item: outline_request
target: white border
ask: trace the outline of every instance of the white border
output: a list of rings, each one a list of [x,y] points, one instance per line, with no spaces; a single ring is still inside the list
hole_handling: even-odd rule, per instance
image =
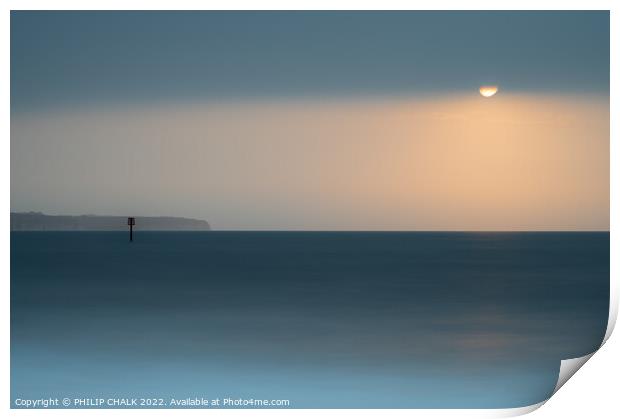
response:
[[[610,150],[611,186],[610,231],[616,231],[618,222],[618,196],[613,192],[620,182],[618,164],[620,150],[617,143],[617,109],[618,85],[614,76],[620,71],[614,47],[619,46],[618,37],[620,21],[617,15],[619,8],[612,0],[571,1],[535,0],[507,1],[477,0],[426,1],[385,0],[379,1],[323,0],[286,2],[281,0],[253,0],[212,1],[182,0],[171,1],[159,0],[90,0],[86,2],[75,0],[44,1],[40,0],[4,0],[1,5],[3,12],[0,27],[0,51],[5,63],[0,67],[2,92],[6,94],[0,106],[3,124],[1,148],[2,193],[0,197],[4,208],[3,226],[5,232],[9,232],[10,194],[10,67],[10,10],[103,10],[107,9],[128,10],[152,9],[163,10],[198,10],[202,9],[225,10],[261,9],[314,10],[360,9],[369,10],[389,9],[442,10],[611,10],[611,141]],[[2,412],[12,416],[31,417],[42,414],[52,417],[117,416],[160,417],[180,416],[255,417],[304,417],[353,415],[361,417],[502,417],[523,414],[536,409],[539,405],[518,409],[478,410],[301,410],[127,410],[10,410],[9,390],[10,386],[9,329],[10,322],[9,263],[10,242],[9,235],[5,233],[0,256],[3,275],[3,321],[0,326],[4,342],[0,350],[4,375],[0,385],[0,393],[4,399]],[[620,370],[620,347],[613,339],[604,345],[592,362],[599,370],[586,367],[584,374],[598,382],[570,382],[547,404],[552,405],[535,413],[540,417],[581,417],[586,413],[615,411],[617,407],[613,391],[616,373]],[[617,318],[618,306],[618,261],[611,257],[611,300],[610,319],[605,340],[609,338]],[[611,233],[611,255],[620,255],[618,237]],[[562,398],[562,404],[553,401]]]

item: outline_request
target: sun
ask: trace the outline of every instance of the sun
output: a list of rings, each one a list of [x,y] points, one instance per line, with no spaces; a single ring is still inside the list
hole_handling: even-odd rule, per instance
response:
[[[486,86],[481,86],[479,89],[480,94],[484,97],[488,98],[493,96],[497,93],[499,89],[498,86],[494,85],[484,85]]]

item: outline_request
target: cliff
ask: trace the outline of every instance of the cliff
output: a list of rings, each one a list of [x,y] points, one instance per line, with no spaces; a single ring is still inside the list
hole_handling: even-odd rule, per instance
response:
[[[111,231],[128,229],[126,216],[109,216],[87,215],[74,216],[60,215],[48,215],[36,212],[11,213],[11,231]],[[145,217],[135,216],[136,223],[134,227],[135,231],[205,231],[210,230],[209,223],[203,220],[175,217]]]

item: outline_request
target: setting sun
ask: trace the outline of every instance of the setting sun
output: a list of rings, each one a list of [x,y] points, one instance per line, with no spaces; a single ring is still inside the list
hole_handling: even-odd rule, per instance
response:
[[[498,86],[481,86],[479,90],[480,94],[485,97],[491,97],[495,95],[498,91]]]

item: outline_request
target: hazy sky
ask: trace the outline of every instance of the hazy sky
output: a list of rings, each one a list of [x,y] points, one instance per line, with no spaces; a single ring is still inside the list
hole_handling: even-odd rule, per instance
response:
[[[558,230],[609,229],[609,16],[607,12],[252,12],[13,12],[11,16],[11,210],[70,214],[173,215],[204,218],[220,229]],[[500,93],[489,100],[477,95],[479,85],[500,84]]]

